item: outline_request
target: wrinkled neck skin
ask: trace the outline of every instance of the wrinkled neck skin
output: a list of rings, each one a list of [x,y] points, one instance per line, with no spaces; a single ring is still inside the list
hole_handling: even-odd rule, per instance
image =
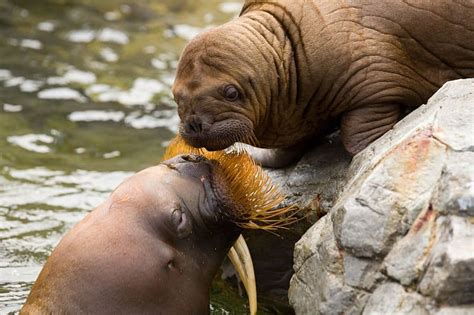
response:
[[[333,75],[327,72],[332,56],[324,55],[320,56],[308,51],[303,43],[309,40],[306,30],[301,28],[305,24],[303,20],[311,20],[311,40],[320,40],[325,44],[324,24],[316,9],[308,2],[307,6],[298,7],[293,4],[291,12],[284,7],[288,5],[288,1],[274,1],[270,3],[262,3],[247,1],[239,18],[232,22],[233,30],[238,38],[247,48],[242,50],[244,54],[250,52],[252,58],[253,74],[249,79],[251,87],[249,92],[255,115],[253,122],[255,134],[261,147],[285,147],[294,145],[321,133],[326,127],[331,114],[323,110],[328,106],[310,106],[314,101],[323,102],[323,95],[329,92],[332,86],[324,84],[322,78],[330,82]],[[319,31],[322,36],[315,36]]]

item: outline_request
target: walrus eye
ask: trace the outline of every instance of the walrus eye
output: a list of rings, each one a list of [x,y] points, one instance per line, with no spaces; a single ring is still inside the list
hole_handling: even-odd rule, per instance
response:
[[[173,209],[171,213],[171,217],[173,224],[177,227],[179,227],[182,223],[184,219],[184,214],[181,209],[177,208],[175,209]]]
[[[185,212],[183,212],[181,208],[176,208],[171,211],[171,220],[176,229],[179,238],[181,238],[185,237],[190,234],[191,230],[191,227],[189,223]]]
[[[229,101],[236,101],[239,97],[239,92],[235,86],[231,85],[227,85],[224,89],[224,94],[225,98]]]

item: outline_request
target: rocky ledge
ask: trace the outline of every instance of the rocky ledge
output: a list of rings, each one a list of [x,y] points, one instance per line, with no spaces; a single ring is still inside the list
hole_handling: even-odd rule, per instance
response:
[[[424,105],[414,111],[397,124],[392,130],[355,157],[352,161],[340,151],[340,146],[328,143],[310,153],[295,166],[285,170],[273,171],[272,175],[291,192],[290,198],[321,214],[328,212],[311,227],[296,244],[294,254],[294,274],[291,280],[289,292],[290,302],[297,314],[382,314],[399,313],[422,314],[474,314],[474,79],[448,82]]]

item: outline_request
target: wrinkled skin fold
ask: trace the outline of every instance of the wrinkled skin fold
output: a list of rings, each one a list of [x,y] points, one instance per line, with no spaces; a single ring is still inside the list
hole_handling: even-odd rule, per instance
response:
[[[343,144],[349,153],[356,154],[390,129],[406,111],[422,104],[447,81],[474,76],[474,6],[472,0],[448,1],[403,1],[281,0],[247,0],[239,17],[233,21],[200,34],[187,45],[181,56],[173,89],[181,121],[181,134],[189,144],[211,150],[223,149],[236,142],[243,142],[263,148],[269,148],[272,152],[254,151],[257,160],[268,166],[281,167],[298,158],[314,140],[339,126]]]

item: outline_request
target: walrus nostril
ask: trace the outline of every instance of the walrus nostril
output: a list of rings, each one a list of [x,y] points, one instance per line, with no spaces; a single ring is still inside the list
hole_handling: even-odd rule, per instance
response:
[[[193,163],[201,162],[206,160],[203,156],[199,155],[191,154],[186,154],[181,156],[182,159],[188,162],[195,162]]]
[[[202,131],[202,123],[201,119],[197,116],[192,116],[186,121],[185,126],[185,128],[187,132],[194,133],[201,133]]]

